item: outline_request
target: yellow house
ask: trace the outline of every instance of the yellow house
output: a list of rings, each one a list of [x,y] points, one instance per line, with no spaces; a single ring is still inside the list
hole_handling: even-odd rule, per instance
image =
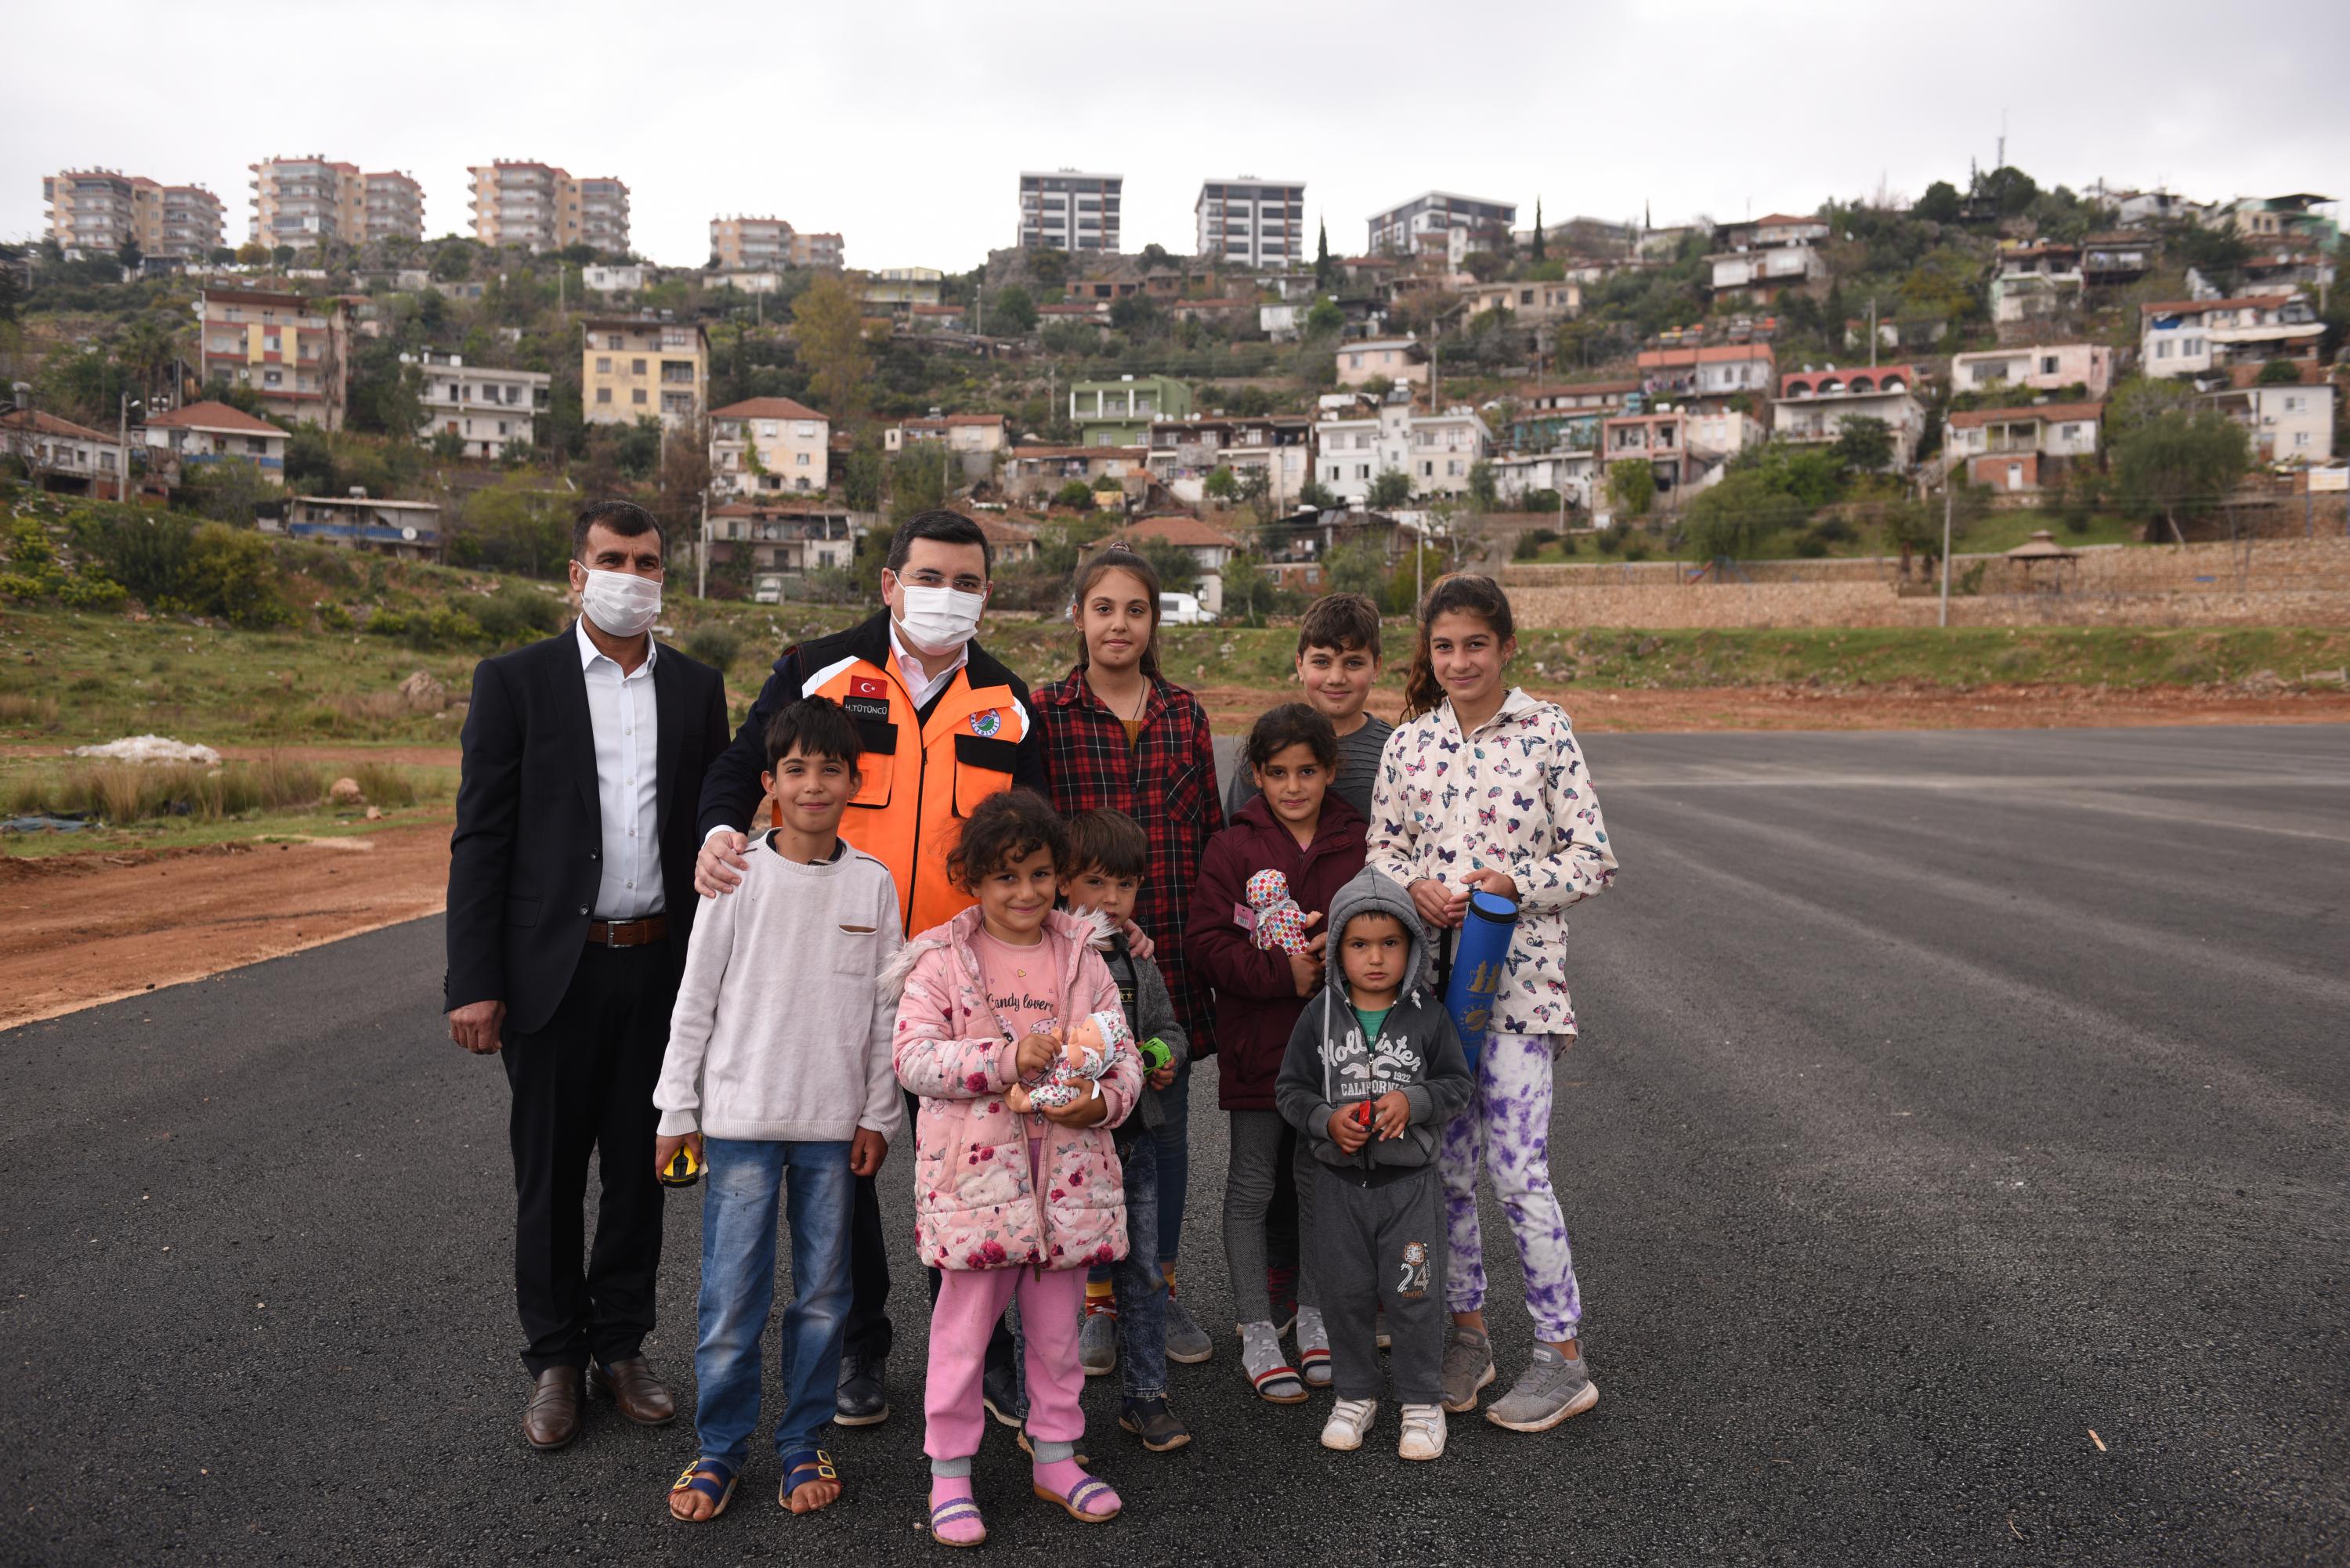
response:
[[[665,431],[688,428],[706,412],[709,363],[708,338],[700,325],[633,318],[588,318],[584,322],[582,390],[584,419],[590,424],[631,424],[643,417],[657,417]]]
[[[823,414],[785,397],[763,397],[734,403],[715,410],[712,416],[710,450],[712,482],[718,488],[739,495],[826,492],[829,479],[829,421]]]

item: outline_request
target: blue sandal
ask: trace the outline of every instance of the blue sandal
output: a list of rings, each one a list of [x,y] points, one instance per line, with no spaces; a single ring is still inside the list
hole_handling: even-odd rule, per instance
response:
[[[670,1490],[671,1517],[681,1523],[705,1523],[714,1520],[725,1511],[738,1480],[737,1474],[721,1460],[700,1458],[683,1470]],[[679,1495],[690,1491],[712,1499],[715,1505],[709,1515],[696,1519],[676,1513],[675,1501]]]
[[[819,1480],[838,1481],[841,1478],[827,1451],[820,1449],[797,1450],[785,1459],[785,1476],[778,1493],[779,1505],[789,1510],[792,1496],[799,1487]]]

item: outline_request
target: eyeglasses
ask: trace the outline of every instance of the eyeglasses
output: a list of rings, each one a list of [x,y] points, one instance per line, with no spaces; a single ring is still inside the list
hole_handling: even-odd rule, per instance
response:
[[[970,594],[982,594],[987,587],[986,578],[972,574],[959,575],[950,581],[942,572],[931,567],[902,575],[900,580],[907,585],[931,587],[950,587],[956,591]]]

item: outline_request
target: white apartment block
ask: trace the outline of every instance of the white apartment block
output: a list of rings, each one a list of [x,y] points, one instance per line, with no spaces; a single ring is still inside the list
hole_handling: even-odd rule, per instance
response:
[[[1020,175],[1018,245],[1024,249],[1050,248],[1073,253],[1119,251],[1123,175],[1112,173],[1089,173],[1066,169],[1052,171],[1023,171]]]
[[[423,416],[419,427],[420,438],[427,441],[442,434],[454,435],[463,442],[462,456],[495,460],[512,441],[529,447],[535,442],[535,418],[549,407],[551,378],[547,373],[465,365],[462,355],[426,350],[419,356],[401,356],[402,362],[419,367]]]
[[[2234,364],[2263,362],[2271,358],[2314,358],[2324,328],[2306,299],[2294,295],[2267,295],[2225,298],[2146,303],[2140,306],[2142,337],[2139,364],[2142,373],[2155,377],[2200,376]]]
[[[104,170],[73,171],[42,178],[43,199],[48,209],[47,234],[73,259],[115,254],[126,244],[135,244],[143,254],[202,259],[223,243],[224,208],[216,197],[203,186],[164,185],[152,180]]]
[[[1419,248],[1422,235],[1440,234],[1451,241],[1451,229],[1464,232],[1458,237],[1469,251],[1483,251],[1507,238],[1515,224],[1516,206],[1512,203],[1431,190],[1367,220],[1367,253],[1412,254]]]
[[[1195,202],[1196,255],[1251,268],[1295,266],[1304,261],[1304,182],[1242,178],[1204,182]]]
[[[1365,502],[1379,475],[1397,470],[1408,474],[1415,495],[1467,493],[1471,467],[1485,457],[1492,442],[1490,432],[1474,410],[1462,405],[1439,413],[1420,413],[1407,396],[1391,395],[1373,414],[1322,421],[1316,424],[1314,472],[1321,485],[1352,505]]]
[[[1950,390],[1956,394],[2000,386],[2050,391],[2074,385],[2085,388],[2088,400],[2101,400],[2110,388],[2113,373],[2113,349],[2088,344],[2057,344],[1961,353],[1952,356]]]

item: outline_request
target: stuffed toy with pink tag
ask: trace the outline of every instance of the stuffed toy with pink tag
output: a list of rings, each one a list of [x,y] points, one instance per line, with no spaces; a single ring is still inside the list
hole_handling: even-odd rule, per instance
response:
[[[1121,1011],[1105,1010],[1080,1020],[1066,1032],[1059,1056],[1040,1085],[1015,1084],[1005,1092],[1005,1103],[1016,1113],[1064,1108],[1099,1092],[1098,1082],[1116,1062],[1121,1050],[1133,1050],[1132,1037]]]
[[[1291,895],[1285,874],[1270,868],[1252,875],[1244,885],[1244,895],[1254,917],[1253,945],[1261,950],[1301,953],[1309,951],[1313,944],[1305,930],[1306,913]]]

